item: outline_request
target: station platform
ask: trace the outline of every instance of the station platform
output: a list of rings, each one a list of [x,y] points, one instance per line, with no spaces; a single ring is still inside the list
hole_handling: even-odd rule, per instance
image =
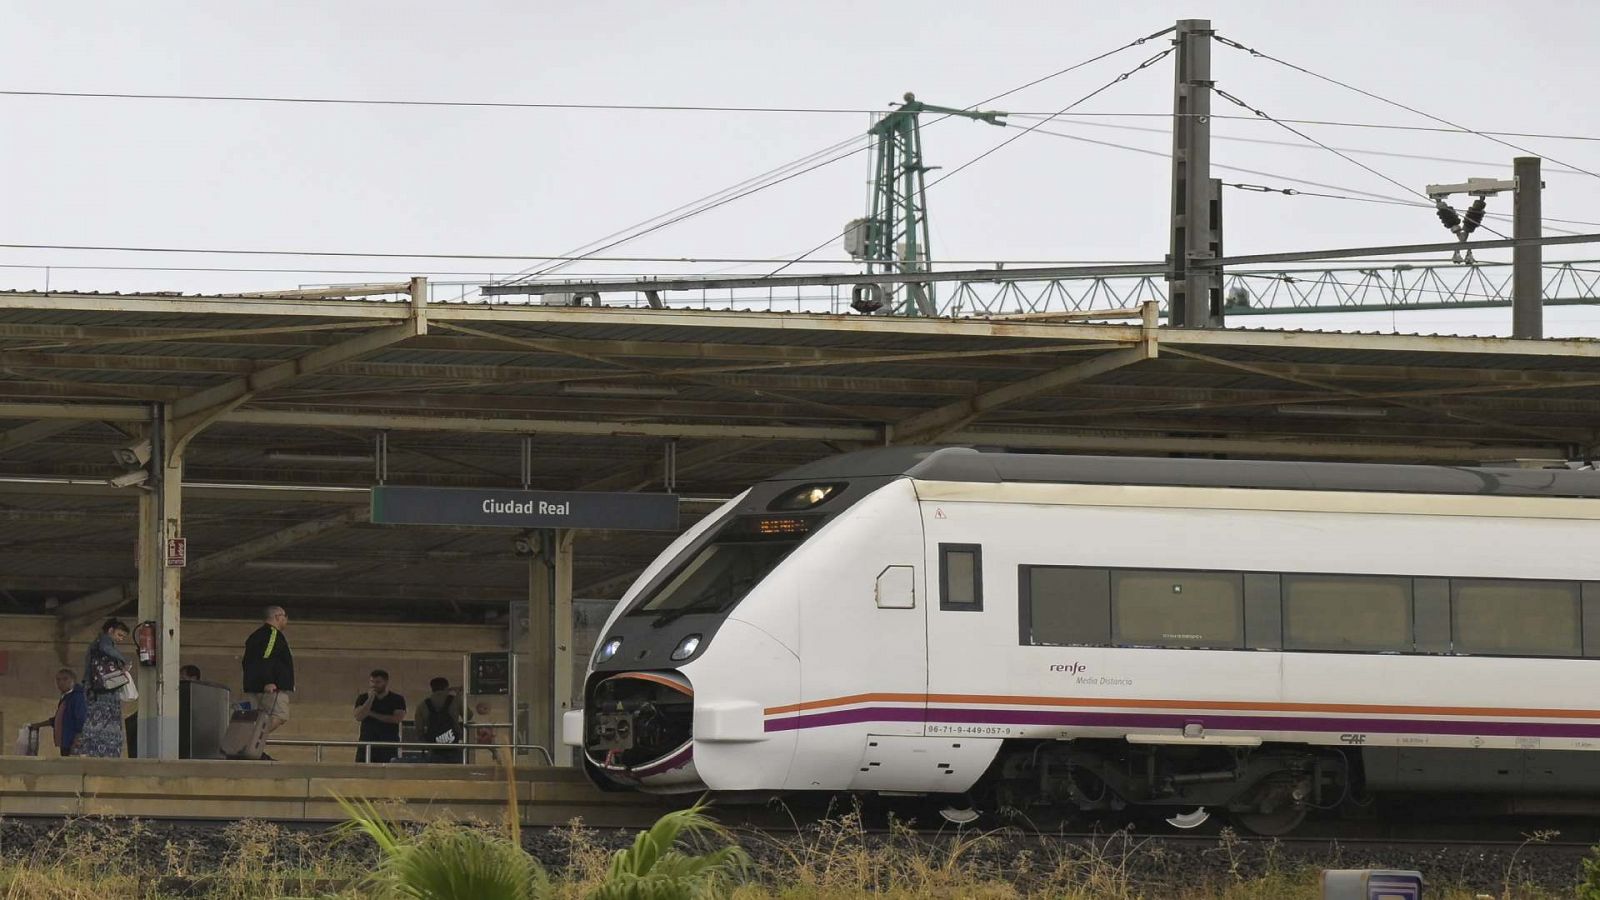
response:
[[[504,822],[509,791],[514,789],[520,821],[527,826],[561,826],[576,818],[593,827],[643,827],[674,806],[668,801],[631,793],[609,793],[598,790],[576,768],[518,767],[510,778],[497,766],[215,761],[211,760],[73,759],[30,759],[9,757],[0,762],[0,816],[122,816],[152,819],[258,819],[278,821],[337,822],[346,818],[334,796],[369,799],[396,820],[453,819]]]

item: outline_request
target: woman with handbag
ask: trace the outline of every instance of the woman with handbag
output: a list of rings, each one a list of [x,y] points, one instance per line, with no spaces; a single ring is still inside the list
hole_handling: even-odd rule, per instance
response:
[[[125,687],[132,682],[130,663],[117,648],[117,642],[129,640],[130,629],[121,621],[114,618],[107,620],[87,650],[84,682],[88,690],[88,715],[74,745],[72,755],[77,756],[121,758],[124,754],[124,729],[122,717],[122,702]]]

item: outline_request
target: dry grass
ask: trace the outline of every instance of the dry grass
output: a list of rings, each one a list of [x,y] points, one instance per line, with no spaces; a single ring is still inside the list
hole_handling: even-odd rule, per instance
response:
[[[1317,871],[1268,859],[1264,871],[1259,855],[1246,875],[1240,844],[1225,833],[1201,867],[1170,856],[1163,844],[1119,832],[1091,844],[1037,842],[1023,850],[1010,837],[989,833],[956,833],[932,838],[897,825],[884,834],[871,834],[853,814],[809,826],[800,836],[743,838],[759,863],[746,881],[724,895],[734,900],[806,900],[971,898],[975,900],[1309,900],[1320,897]],[[371,861],[323,835],[257,822],[236,822],[208,847],[160,839],[139,822],[113,825],[85,819],[58,830],[49,843],[24,858],[0,866],[0,900],[163,900],[170,897],[204,897],[225,900],[362,896],[361,879],[371,871]],[[605,883],[612,856],[599,834],[575,822],[559,834],[569,863],[552,884],[552,896],[565,900],[588,898]],[[1509,877],[1490,894],[1430,886],[1429,896],[1446,900],[1544,900],[1573,896],[1573,889],[1547,892],[1513,883]],[[464,825],[434,825],[438,828],[470,828]]]

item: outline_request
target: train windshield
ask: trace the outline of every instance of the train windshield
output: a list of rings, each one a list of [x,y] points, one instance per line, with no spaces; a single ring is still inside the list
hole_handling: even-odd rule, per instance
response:
[[[791,517],[745,517],[731,522],[721,530],[713,540],[694,551],[632,611],[631,615],[671,614],[673,618],[692,613],[718,613],[728,611],[802,542],[812,529],[813,520]]]

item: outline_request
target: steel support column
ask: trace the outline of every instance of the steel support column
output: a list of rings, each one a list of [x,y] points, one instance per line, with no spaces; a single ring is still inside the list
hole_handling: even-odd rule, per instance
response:
[[[518,743],[533,743],[549,749],[557,765],[570,765],[570,754],[558,753],[562,716],[573,706],[572,663],[571,651],[573,624],[572,587],[573,531],[564,530],[541,530],[535,534],[536,553],[529,558],[527,615],[524,621],[515,624],[522,630],[515,643],[522,656],[516,669],[518,705],[522,707],[515,716],[519,728]]]
[[[1169,323],[1181,327],[1221,327],[1221,283],[1211,272],[1194,264],[1216,259],[1215,218],[1209,160],[1212,26],[1209,20],[1179,20],[1176,25],[1175,86],[1172,131],[1173,135]]]
[[[562,719],[574,706],[573,628],[574,624],[573,595],[573,569],[575,532],[567,528],[552,533],[553,602],[552,607],[554,641],[551,648],[553,672],[551,691],[552,701],[549,748],[555,765],[572,765],[573,754],[561,751]]]
[[[181,569],[168,565],[168,541],[182,537],[182,451],[173,437],[173,429],[165,403],[155,406],[151,428],[151,482],[139,501],[138,574],[138,619],[155,623],[159,641],[156,666],[136,666],[140,697],[138,703],[137,753],[140,758],[178,759],[178,690],[181,647],[180,620]]]
[[[1538,339],[1543,338],[1542,299],[1542,246],[1537,243],[1517,245],[1513,250],[1513,338]],[[1515,189],[1514,195],[1513,232],[1515,240],[1542,238],[1542,196],[1541,159],[1537,157],[1516,157],[1514,161]]]

